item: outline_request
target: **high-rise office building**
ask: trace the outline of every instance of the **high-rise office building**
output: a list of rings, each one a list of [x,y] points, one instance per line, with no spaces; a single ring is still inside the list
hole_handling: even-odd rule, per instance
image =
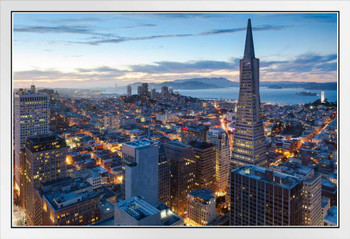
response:
[[[303,203],[302,208],[304,225],[310,225],[308,226],[314,225],[318,226],[323,225],[322,204],[322,198],[321,191],[322,184],[321,180],[322,178],[320,172],[315,172],[313,168],[304,166],[299,168],[300,169],[295,170],[294,175],[302,180],[303,180]]]
[[[147,140],[141,140],[137,141],[134,141],[123,144],[122,149],[123,159],[125,166],[125,200],[135,196],[141,196],[149,203],[153,205],[158,203],[158,166],[159,156],[158,147]]]
[[[182,143],[187,144],[193,141],[206,141],[206,138],[208,129],[207,127],[202,125],[194,126],[186,126],[184,125],[181,129],[181,141]]]
[[[31,93],[34,94],[36,93],[35,85],[31,85],[30,90]]]
[[[137,92],[138,96],[141,96],[142,94],[142,87],[140,86],[137,87]]]
[[[156,89],[153,88],[150,93],[151,98],[154,99],[155,98],[157,94]]]
[[[158,165],[158,194],[159,202],[163,203],[168,206],[170,205],[170,163],[168,158],[165,152],[164,144],[160,143],[158,143],[159,158]]]
[[[25,193],[21,194],[21,190],[23,190],[25,179],[24,181],[25,169],[25,153],[24,148],[28,137],[33,136],[45,134],[49,133],[49,99],[48,95],[44,94],[36,94],[28,93],[25,91],[19,91],[14,97],[14,126],[15,160],[14,164],[15,174],[15,187],[18,191],[20,195],[22,203],[26,202],[23,198],[25,195]]]
[[[302,210],[303,201],[302,194],[303,183],[299,178],[289,175],[267,169],[262,167],[250,165],[245,165],[231,171],[230,179],[231,183],[231,197],[230,224],[236,226],[279,225],[283,226],[288,225],[303,225]]]
[[[174,142],[165,143],[165,151],[168,158],[170,162],[170,171],[171,175],[170,182],[170,206],[171,210],[181,216],[184,216],[186,209],[187,205],[186,198],[188,193],[194,190],[195,182],[195,171],[196,167],[195,156],[191,147],[187,145],[178,142]]]
[[[128,85],[127,88],[127,96],[131,96],[132,94],[132,90],[131,85]]]
[[[163,86],[161,89],[161,95],[164,96],[168,95],[168,87],[167,86]]]
[[[264,166],[267,162],[267,149],[265,143],[264,131],[261,116],[259,85],[259,59],[255,58],[251,22],[249,18],[248,23],[245,46],[244,57],[240,61],[240,86],[236,119],[236,123],[233,140],[234,140],[233,147],[233,165],[236,167],[246,164]]]
[[[227,133],[221,128],[214,128],[209,130],[207,136],[208,141],[216,146],[216,161],[215,165],[216,185],[216,191],[220,194],[225,193],[227,189],[229,179],[230,159],[230,150],[229,139]]]
[[[214,221],[215,217],[217,216],[216,209],[216,203],[214,193],[212,190],[205,189],[196,190],[188,193],[187,200],[188,208],[186,224],[193,226],[204,226],[209,224]]]
[[[210,143],[197,141],[194,141],[189,144],[192,148],[195,155],[196,168],[195,175],[195,181],[196,189],[209,189],[215,192],[216,188],[215,172],[216,154],[216,146]]]
[[[35,190],[39,188],[41,183],[48,182],[66,177],[66,159],[68,148],[64,139],[54,134],[48,134],[46,135],[41,135],[28,138],[25,148],[26,159],[25,164],[26,171],[25,182],[26,201],[25,206],[29,216],[33,224],[41,224],[37,221],[40,220],[40,215],[36,215],[35,211],[36,203],[34,195]]]
[[[148,94],[148,83],[142,83],[142,94],[143,96],[147,96]]]

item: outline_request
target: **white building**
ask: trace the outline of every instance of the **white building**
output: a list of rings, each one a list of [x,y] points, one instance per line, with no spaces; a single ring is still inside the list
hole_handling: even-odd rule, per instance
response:
[[[102,184],[102,176],[100,174],[93,172],[95,173],[90,174],[92,175],[86,179],[87,181],[88,182],[92,185],[94,189],[99,188]]]
[[[227,133],[221,128],[214,128],[209,130],[207,134],[207,139],[208,141],[216,146],[216,163],[215,167],[216,183],[216,191],[220,193],[222,193],[226,191],[228,185],[230,162],[230,152],[229,141]]]
[[[125,200],[135,196],[142,196],[145,200],[153,205],[158,203],[158,158],[159,154],[157,146],[151,144],[151,141],[145,140],[141,140],[137,141],[134,141],[123,144],[122,148],[123,160],[125,164]]]
[[[21,150],[24,149],[25,144],[28,137],[39,135],[48,134],[49,132],[49,97],[45,94],[20,93],[14,95],[14,128],[15,168],[15,186],[19,191],[20,187],[20,177],[22,170],[20,166],[20,162]]]
[[[166,112],[163,114],[157,114],[156,117],[157,120],[163,122],[161,123],[165,124],[169,122],[175,122],[177,119],[177,117],[175,113]]]
[[[323,90],[321,93],[321,103],[324,103],[325,99],[325,93]]]
[[[192,226],[204,226],[209,224],[214,221],[217,215],[215,208],[216,207],[216,203],[215,199],[214,192],[208,189],[202,189],[196,190],[191,192],[187,194],[187,219],[186,224]]]
[[[120,115],[106,115],[108,116],[104,116],[104,129],[107,131],[112,132],[118,131],[116,130],[120,129]]]

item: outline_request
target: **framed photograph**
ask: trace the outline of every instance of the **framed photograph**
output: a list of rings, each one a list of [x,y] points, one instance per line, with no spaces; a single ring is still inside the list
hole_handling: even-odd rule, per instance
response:
[[[97,238],[103,236],[159,238],[232,236],[242,238],[349,238],[348,176],[346,106],[349,71],[349,52],[350,3],[325,1],[313,2],[215,1],[1,1],[1,186],[1,238]]]

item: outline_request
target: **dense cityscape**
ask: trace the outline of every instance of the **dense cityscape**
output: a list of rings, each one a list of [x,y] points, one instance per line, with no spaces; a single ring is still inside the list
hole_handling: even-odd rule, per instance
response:
[[[327,95],[320,91],[319,99],[309,104],[281,104],[260,102],[259,83],[259,59],[255,57],[252,26],[249,18],[246,33],[244,54],[240,62],[239,100],[213,99],[201,99],[180,94],[177,90],[164,85],[159,92],[144,82],[136,88],[128,85],[124,94],[104,94],[81,89],[75,89],[62,93],[55,89],[36,88],[34,84],[28,89],[16,89],[14,93],[13,144],[14,156],[13,226],[81,226],[85,225],[100,226],[337,226],[337,104],[327,100]]]

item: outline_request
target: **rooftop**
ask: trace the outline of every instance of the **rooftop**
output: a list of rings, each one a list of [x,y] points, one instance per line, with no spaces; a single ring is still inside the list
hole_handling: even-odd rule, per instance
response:
[[[145,218],[156,214],[160,212],[159,210],[143,200],[143,198],[139,196],[136,196],[123,201],[117,203],[116,206],[127,213],[131,216],[138,221],[139,221]]]
[[[195,148],[202,149],[207,149],[213,147],[214,147],[214,145],[210,143],[208,143],[204,141],[194,141],[190,143],[191,146]]]
[[[324,218],[325,221],[331,224],[332,224],[336,225],[337,223],[337,208],[338,207],[334,206],[329,209],[328,208],[327,214]]]
[[[42,184],[42,187],[40,191],[41,194],[46,200],[53,210],[57,211],[84,201],[86,201],[99,196],[97,192],[92,190],[92,188],[90,184],[80,178],[74,178],[67,177],[61,179],[52,181],[48,183]]]
[[[246,165],[248,166],[242,166],[231,171],[232,172],[248,177],[258,180],[259,180],[282,187],[288,189],[290,189],[297,185],[302,180],[298,178],[290,175],[271,170],[262,167],[250,165]]]
[[[158,203],[160,204],[155,205],[155,209],[156,208],[160,211],[161,223],[162,225],[169,226],[176,224],[181,221],[183,220],[183,218],[179,216],[175,213],[171,211],[169,207],[162,203]]]
[[[138,141],[133,141],[125,143],[124,144],[135,148],[139,148],[151,145],[151,141],[147,140],[136,140]]]
[[[202,189],[198,190],[194,190],[188,194],[196,198],[204,200],[205,202],[209,202],[211,199],[215,199],[214,192],[212,190],[208,189]]]
[[[38,152],[46,150],[62,148],[66,147],[66,143],[64,139],[54,134],[46,134],[42,135],[39,135],[32,137],[27,138],[26,147],[32,152]]]
[[[190,146],[185,144],[179,143],[181,142],[172,141],[166,144],[174,147],[183,148],[184,149],[185,148],[189,148]]]

